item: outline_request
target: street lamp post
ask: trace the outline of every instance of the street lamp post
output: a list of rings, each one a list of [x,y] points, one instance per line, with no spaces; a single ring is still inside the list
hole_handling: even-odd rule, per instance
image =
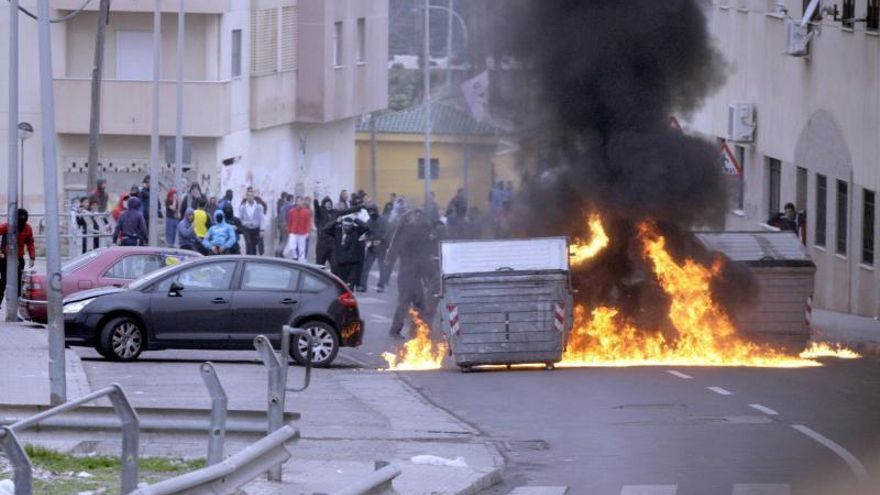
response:
[[[426,212],[430,204],[431,182],[431,136],[432,120],[430,68],[430,0],[425,0],[424,11],[424,58],[423,62],[424,68],[424,96],[425,116],[424,158],[423,162],[424,182],[424,203]]]
[[[19,178],[19,191],[18,195],[20,204],[24,207],[24,198],[25,194],[24,187],[25,165],[24,154],[24,142],[33,135],[34,129],[30,123],[26,122],[22,122],[18,124],[18,136],[20,143],[20,151],[19,155],[20,159]]]
[[[11,0],[9,8],[9,42],[8,123],[8,181],[7,188],[8,198],[7,213],[8,239],[12,239],[7,244],[7,263],[5,277],[7,303],[5,321],[15,321],[18,303],[17,299],[18,289],[18,262],[17,241],[18,177],[16,177],[18,160],[16,142],[16,125],[18,118],[18,93],[19,65],[18,54],[19,50],[18,35],[18,0]]]

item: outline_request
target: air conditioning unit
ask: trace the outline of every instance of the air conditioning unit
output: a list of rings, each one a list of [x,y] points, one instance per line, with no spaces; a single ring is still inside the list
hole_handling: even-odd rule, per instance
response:
[[[803,57],[809,55],[809,43],[813,37],[812,28],[808,25],[803,25],[791,19],[786,19],[786,46],[785,53],[790,56]]]
[[[728,125],[727,140],[733,142],[744,143],[753,142],[756,128],[755,111],[755,107],[752,103],[738,102],[729,104]]]

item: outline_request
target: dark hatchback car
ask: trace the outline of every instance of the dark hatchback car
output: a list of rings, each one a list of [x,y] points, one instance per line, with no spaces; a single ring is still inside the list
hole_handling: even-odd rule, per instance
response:
[[[320,267],[281,259],[246,256],[212,256],[159,270],[133,282],[126,288],[110,287],[80,292],[64,299],[64,310],[66,342],[71,345],[93,346],[103,356],[111,360],[132,361],[144,350],[191,349],[253,350],[253,337],[263,333],[277,346],[280,342],[280,327],[287,324],[306,329],[313,338],[313,366],[329,366],[341,348],[361,345],[364,328],[355,297],[342,281]],[[303,338],[291,350],[292,358],[301,364],[305,363],[308,348]]]

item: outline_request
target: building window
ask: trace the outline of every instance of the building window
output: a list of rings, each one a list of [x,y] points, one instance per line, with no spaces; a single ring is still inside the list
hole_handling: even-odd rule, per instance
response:
[[[816,179],[816,224],[814,244],[823,248],[826,244],[827,208],[827,178],[821,174],[817,174]]]
[[[176,164],[176,142],[174,137],[161,138],[164,146],[164,153],[165,163],[170,164]],[[182,163],[185,165],[192,165],[192,138],[184,137],[182,141],[183,146],[182,153]]]
[[[842,26],[850,29],[854,27],[855,9],[855,0],[843,0],[842,5],[842,10],[841,14],[842,20]]]
[[[334,25],[334,37],[333,41],[334,45],[334,66],[339,67],[343,65],[343,22],[336,22]]]
[[[242,70],[242,30],[236,29],[232,30],[231,49],[231,77],[235,78],[241,76]]]
[[[357,20],[357,61],[363,63],[361,62],[366,62],[366,18],[361,18]]]
[[[431,179],[435,180],[439,179],[439,160],[435,158],[431,158]],[[418,165],[418,179],[425,179],[424,158],[419,158]]]
[[[807,169],[803,167],[797,167],[796,186],[796,191],[795,206],[798,211],[806,211],[807,207],[806,205],[807,201],[808,173]]]
[[[866,27],[868,30],[877,31],[880,27],[880,0],[868,0],[866,20]]]
[[[863,189],[863,204],[862,227],[862,249],[861,262],[867,265],[873,265],[874,261],[874,235],[875,213],[875,192],[867,189]]]
[[[768,204],[768,212],[771,217],[779,213],[780,209],[781,183],[781,164],[780,160],[772,158],[768,158],[768,181],[769,185]]]
[[[845,181],[837,180],[837,195],[836,240],[836,253],[843,255],[847,255],[848,207],[848,185]]]

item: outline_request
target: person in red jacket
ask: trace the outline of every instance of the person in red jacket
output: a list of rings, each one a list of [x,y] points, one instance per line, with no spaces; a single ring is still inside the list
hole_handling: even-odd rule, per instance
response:
[[[29,214],[26,209],[20,208],[17,213],[17,218],[18,240],[17,244],[18,262],[18,277],[20,282],[24,266],[24,252],[26,246],[29,256],[29,268],[33,268],[35,261],[35,248],[33,235],[33,231],[28,223]],[[0,231],[2,250],[0,250],[0,302],[5,295],[8,245],[9,223],[4,223],[0,225]],[[21,293],[21,286],[19,283],[18,290],[19,296]]]
[[[305,206],[303,198],[299,196],[296,199],[295,206],[288,211],[287,220],[288,239],[287,246],[284,251],[285,257],[296,260],[307,260],[308,239],[312,229],[312,213],[310,209]]]

